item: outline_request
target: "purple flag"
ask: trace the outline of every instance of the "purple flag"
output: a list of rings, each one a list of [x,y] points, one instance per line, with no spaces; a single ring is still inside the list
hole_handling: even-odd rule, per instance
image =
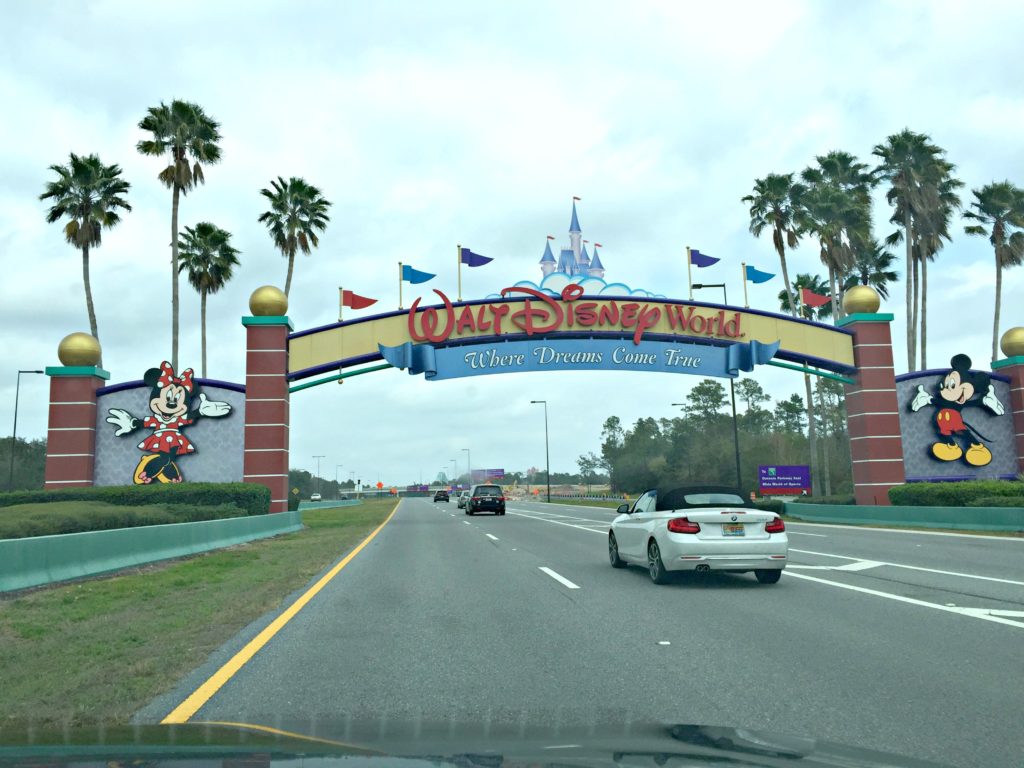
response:
[[[461,263],[471,267],[479,267],[485,265],[493,260],[493,258],[474,253],[468,248],[461,248]]]
[[[690,249],[690,263],[699,268],[708,267],[720,261],[720,258],[710,256],[702,254],[698,249]]]

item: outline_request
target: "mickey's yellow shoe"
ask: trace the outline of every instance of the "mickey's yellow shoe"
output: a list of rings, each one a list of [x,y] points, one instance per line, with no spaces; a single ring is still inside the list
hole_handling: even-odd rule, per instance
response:
[[[986,446],[979,444],[972,444],[966,453],[965,458],[966,462],[971,465],[980,467],[989,464],[992,459],[992,455],[990,451]]]
[[[960,458],[963,454],[962,450],[956,443],[944,443],[938,442],[932,445],[932,452],[935,457],[942,461],[954,461]]]

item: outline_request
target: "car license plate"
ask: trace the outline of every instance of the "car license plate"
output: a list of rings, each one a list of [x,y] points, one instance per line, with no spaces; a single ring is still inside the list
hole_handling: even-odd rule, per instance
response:
[[[740,523],[733,524],[723,524],[723,536],[745,536],[745,530],[744,525]]]

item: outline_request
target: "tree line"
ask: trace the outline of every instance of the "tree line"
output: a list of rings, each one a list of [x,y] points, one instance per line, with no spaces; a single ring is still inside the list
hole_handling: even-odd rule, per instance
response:
[[[179,234],[180,200],[200,184],[205,184],[205,169],[222,161],[220,124],[195,103],[175,100],[149,109],[137,125],[147,136],[135,145],[141,155],[163,159],[167,164],[157,173],[157,180],[171,192],[170,230],[171,298],[172,310],[170,363],[178,370],[179,324],[179,274],[183,272],[200,297],[201,351],[201,376],[207,376],[206,331],[206,298],[223,288],[239,265],[239,251],[231,245],[231,233],[208,221],[199,221]],[[70,153],[68,163],[49,166],[55,177],[46,184],[40,199],[51,203],[46,215],[48,223],[62,222],[65,241],[80,252],[87,314],[91,335],[100,339],[89,273],[91,251],[101,246],[104,232],[113,229],[132,208],[127,197],[131,187],[118,164],[105,164],[96,153],[82,156]],[[260,191],[269,208],[257,218],[266,227],[274,245],[288,261],[285,285],[286,296],[290,291],[296,253],[310,254],[330,220],[328,210],[331,205],[318,188],[299,177],[278,177]]]
[[[728,396],[722,384],[713,379],[703,379],[688,393],[681,416],[670,418],[640,418],[628,429],[617,416],[609,416],[603,424],[600,455],[595,457],[603,469],[609,473],[612,490],[634,494],[653,487],[667,479],[683,483],[737,486],[731,413],[727,413]],[[754,379],[741,379],[736,385],[742,492],[758,489],[758,466],[764,464],[808,464],[809,455],[808,424],[806,406],[798,393],[775,402]],[[852,492],[851,464],[841,383],[819,377],[813,389],[818,446],[823,456],[819,463],[825,495]]]

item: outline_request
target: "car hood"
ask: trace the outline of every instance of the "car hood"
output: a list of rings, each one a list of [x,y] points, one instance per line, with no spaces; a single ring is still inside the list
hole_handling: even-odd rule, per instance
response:
[[[430,764],[466,768],[477,766],[597,766],[611,768],[675,766],[697,766],[835,768],[939,768],[942,764],[878,751],[868,747],[843,745],[815,739],[740,728],[685,724],[660,724],[571,728],[533,727],[512,724],[392,722],[286,723],[278,719],[276,725],[229,723],[199,723],[173,726],[95,727],[50,731],[33,727],[23,732],[5,728],[0,743],[0,766],[23,766],[57,758],[63,766],[94,765],[98,762],[156,762],[168,766],[229,759],[269,767],[303,758],[303,765],[350,768],[391,765],[414,767]]]

